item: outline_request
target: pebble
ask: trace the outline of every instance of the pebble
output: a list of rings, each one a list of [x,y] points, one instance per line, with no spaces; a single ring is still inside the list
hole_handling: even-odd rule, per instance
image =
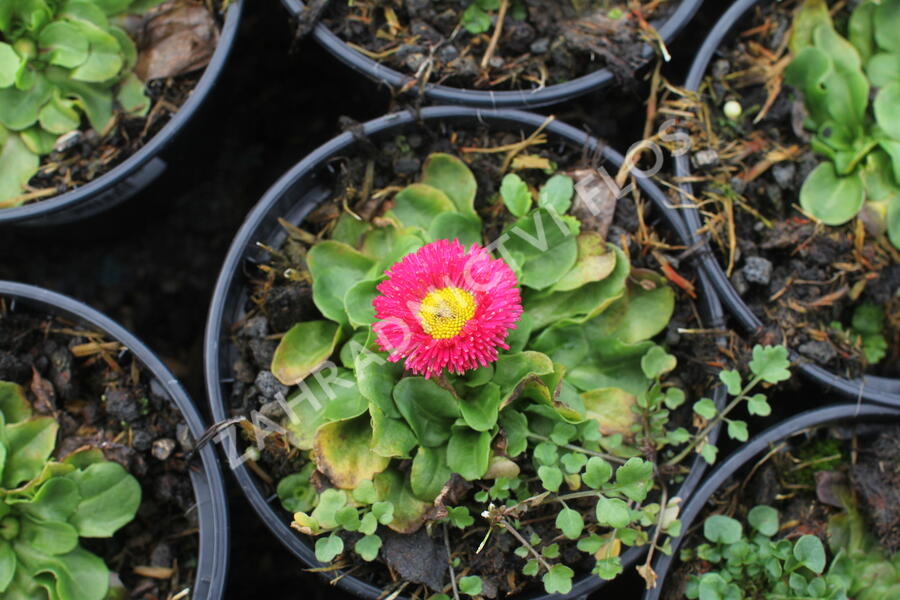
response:
[[[241,334],[246,337],[251,338],[262,338],[268,335],[268,322],[265,316],[261,315],[258,315],[247,320],[241,329]]]
[[[191,452],[194,448],[194,440],[189,428],[186,423],[179,423],[176,427],[176,438],[180,446],[186,452]]]
[[[273,401],[262,404],[258,410],[261,415],[274,420],[278,419],[284,416],[284,410],[282,404],[277,401]]]
[[[443,37],[440,33],[428,24],[420,20],[414,20],[410,26],[410,31],[413,36],[418,36],[419,41],[432,44],[435,44],[441,41]]]
[[[772,169],[773,175],[778,186],[783,189],[789,189],[793,184],[794,178],[796,174],[796,165],[792,162],[784,162],[774,166]]]
[[[151,434],[144,430],[133,430],[132,446],[136,450],[142,452],[148,450],[151,446],[153,439]]]
[[[426,59],[425,55],[420,53],[416,53],[414,54],[409,54],[404,61],[405,67],[411,71],[417,71]]]
[[[548,51],[550,43],[550,39],[546,37],[535,40],[530,46],[530,52],[534,54],[544,54]]]
[[[747,187],[747,181],[740,177],[732,177],[730,180],[730,184],[734,192],[738,194],[743,194]]]
[[[504,61],[502,57],[498,56],[492,56],[489,61],[489,64],[491,67],[498,68],[502,67],[504,65]]]
[[[404,60],[411,55],[416,54],[421,54],[425,52],[425,48],[423,46],[412,44],[404,44],[395,52],[394,57],[399,60]]]
[[[773,264],[767,259],[760,257],[751,256],[746,258],[742,271],[743,275],[747,282],[762,285],[768,285],[771,279]]]
[[[803,344],[798,347],[799,353],[821,364],[826,364],[836,357],[836,352],[832,345],[823,341],[811,341]]]
[[[151,452],[154,457],[161,461],[167,460],[171,455],[175,448],[176,442],[169,438],[162,438],[153,442]]]
[[[712,149],[706,149],[693,153],[691,160],[695,168],[702,168],[711,167],[719,164],[719,158],[717,152]]]
[[[413,155],[403,155],[396,158],[393,163],[394,172],[398,175],[403,176],[411,176],[416,174],[420,171],[421,161]]]
[[[160,567],[171,567],[173,559],[170,545],[165,542],[160,542],[156,544],[151,552],[150,561],[151,566]]]
[[[105,404],[106,412],[111,416],[120,421],[130,422],[136,420],[140,417],[140,407],[129,391],[121,388],[109,388],[105,394]]]
[[[504,28],[503,35],[507,48],[512,52],[517,54],[527,52],[536,35],[534,28],[526,22],[507,18],[504,22]]]
[[[272,399],[276,397],[279,393],[287,395],[288,387],[284,385],[268,370],[263,370],[258,373],[255,380],[255,387],[263,398]]]
[[[467,55],[459,58],[450,65],[457,74],[461,77],[473,77],[478,75],[480,71],[478,65],[473,57]]]
[[[437,53],[437,59],[445,63],[449,63],[459,57],[459,51],[455,45],[450,44],[446,44],[439,49]]]
[[[743,274],[742,270],[738,269],[732,275],[730,279],[732,285],[740,296],[746,294],[749,289],[749,286]]]

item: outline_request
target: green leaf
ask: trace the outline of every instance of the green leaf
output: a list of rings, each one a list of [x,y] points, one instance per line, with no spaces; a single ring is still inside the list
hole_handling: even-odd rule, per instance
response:
[[[64,477],[54,477],[41,485],[34,497],[27,501],[17,504],[17,511],[30,516],[39,521],[68,521],[70,517],[76,510],[81,500],[77,482]]]
[[[109,571],[101,558],[79,547],[65,554],[55,556],[42,553],[34,547],[16,540],[14,547],[18,560],[30,573],[41,573],[41,586],[46,586],[51,593],[55,594],[54,598],[86,600],[104,600],[109,586]]]
[[[652,486],[653,468],[653,464],[636,457],[628,458],[626,463],[616,469],[616,489],[630,499],[636,502],[640,502],[644,500]]]
[[[388,523],[381,519],[379,521],[398,533],[407,534],[415,532],[422,524],[428,511],[433,508],[431,503],[419,501],[413,494],[408,480],[394,468],[390,468],[376,476],[374,481],[380,496],[393,506],[392,520]],[[378,504],[373,506],[374,512]]]
[[[654,345],[641,359],[641,368],[645,375],[649,379],[658,379],[663,375],[673,370],[677,364],[676,358],[672,355],[667,353],[662,347]]]
[[[325,424],[318,429],[315,438],[316,463],[319,471],[326,475],[335,486],[342,489],[353,489],[363,480],[372,479],[374,475],[384,470],[389,465],[389,459],[374,453],[370,450],[373,434],[369,415],[363,415],[354,419]]]
[[[317,496],[316,491],[309,481],[315,464],[310,461],[300,472],[291,474],[283,478],[277,485],[276,492],[284,509],[292,513],[299,512],[307,513],[314,508]]]
[[[572,569],[562,564],[555,564],[550,569],[542,578],[545,590],[549,594],[568,594],[572,588],[572,579],[574,572]]]
[[[146,95],[144,83],[133,73],[129,73],[121,82],[116,97],[117,101],[124,112],[130,115],[141,117],[146,116],[149,111],[151,103],[150,98]]]
[[[760,505],[754,507],[748,512],[747,519],[748,523],[757,531],[765,536],[770,537],[776,534],[779,528],[778,511],[770,506]]]
[[[749,435],[746,422],[739,420],[729,420],[728,422],[727,429],[729,437],[740,442],[747,442]]]
[[[0,123],[11,130],[23,130],[37,122],[39,110],[50,97],[52,90],[46,79],[37,74],[33,85],[28,90],[20,90],[15,87],[0,88]]]
[[[69,523],[57,521],[39,521],[30,517],[24,517],[19,520],[20,530],[16,541],[26,544],[38,552],[49,555],[59,555],[68,553],[78,546],[78,531]]]
[[[710,420],[716,415],[717,411],[715,403],[710,398],[704,398],[699,401],[695,402],[693,406],[693,411],[705,419]]]
[[[817,124],[821,124],[832,116],[826,102],[828,95],[826,89],[826,83],[834,72],[833,62],[826,52],[817,48],[810,46],[794,52],[795,56],[785,71],[785,82],[794,87],[798,88],[803,94],[804,104],[812,119]]]
[[[362,517],[360,522],[359,531],[365,535],[373,535],[377,529],[379,523],[375,515],[371,512],[367,512]]]
[[[551,291],[571,291],[589,283],[600,281],[606,278],[614,271],[616,264],[616,254],[597,231],[583,231],[576,237],[577,255],[576,261],[572,269],[568,272],[552,286]]]
[[[562,471],[558,468],[553,466],[541,465],[538,469],[537,473],[541,481],[542,486],[547,490],[552,492],[556,492],[558,491],[563,479]]]
[[[639,415],[634,409],[637,397],[621,389],[615,388],[600,388],[582,393],[581,397],[584,403],[585,411],[584,416],[596,422],[599,430],[605,436],[615,435],[630,436],[632,432],[631,426],[639,422]]]
[[[757,345],[753,347],[752,355],[752,359],[749,364],[751,371],[763,380],[769,383],[777,383],[786,380],[790,378],[788,352],[784,346],[764,346]]]
[[[394,388],[393,395],[396,407],[416,435],[421,445],[432,447],[443,445],[450,437],[450,426],[454,420],[460,416],[459,404],[453,394],[432,381],[421,377],[408,377],[400,380]]]
[[[856,7],[851,14],[848,25],[848,38],[858,53],[863,62],[868,61],[870,56],[875,52],[874,27],[875,5],[868,2],[863,2]]]
[[[807,534],[800,537],[794,546],[793,551],[793,555],[798,561],[798,562],[817,574],[821,574],[824,570],[826,563],[826,558],[824,546],[817,536]]]
[[[332,534],[327,537],[320,538],[316,541],[315,548],[316,559],[321,562],[328,563],[343,552],[344,548],[343,540],[335,534]]]
[[[790,49],[793,54],[797,54],[803,49],[813,44],[813,32],[820,26],[833,27],[830,15],[825,0],[804,0],[800,8],[794,16],[792,35],[790,41]]]
[[[89,42],[77,26],[65,21],[54,21],[41,30],[38,41],[43,58],[51,64],[70,69],[77,67],[86,61],[89,53]]]
[[[627,505],[623,500],[616,498],[607,498],[602,496],[598,498],[596,509],[596,515],[598,524],[613,528],[619,528],[626,527],[631,521],[631,514]]]
[[[888,236],[891,242],[896,248],[900,248],[900,195],[894,197],[888,206],[887,217],[887,224]],[[898,144],[898,151],[900,151],[900,144]],[[895,170],[899,167],[895,166]]]
[[[455,212],[449,212],[438,215],[433,221],[428,229],[429,236],[436,240],[442,239],[453,240],[458,239],[461,244],[466,247],[482,243],[482,224],[479,218]]]
[[[467,425],[477,431],[489,431],[495,426],[498,418],[501,402],[501,395],[499,386],[494,383],[488,383],[483,386],[474,390],[470,395],[460,398],[459,402],[461,414]]]
[[[490,30],[492,24],[491,17],[475,3],[468,6],[462,14],[461,23],[472,35],[478,35]]]
[[[482,478],[487,471],[489,465],[492,435],[486,431],[476,431],[466,427],[455,426],[452,430],[452,434],[447,445],[446,458],[447,464],[452,471],[458,474],[468,481],[472,481]]]
[[[764,394],[756,394],[747,399],[747,410],[752,415],[756,415],[765,417],[771,415],[771,409]]]
[[[511,408],[507,408],[500,413],[499,421],[502,428],[506,435],[507,441],[506,453],[511,457],[515,457],[524,452],[527,447],[528,424],[527,419],[524,414]]]
[[[393,398],[393,389],[403,372],[403,365],[399,362],[388,362],[386,353],[368,351],[358,353],[355,359],[355,373],[359,390],[364,397],[378,406],[385,415],[394,418],[399,418],[400,414],[395,405]]]
[[[611,479],[613,471],[612,467],[604,458],[593,456],[588,459],[582,479],[584,483],[593,489],[600,489],[600,487]]]
[[[447,507],[448,514],[448,518],[453,525],[454,526],[460,529],[464,529],[474,524],[474,519],[471,515],[468,508],[464,506],[458,507]]]
[[[471,575],[459,578],[458,585],[461,593],[471,596],[477,596],[482,593],[483,585],[481,578],[477,576]]]
[[[571,206],[574,193],[574,183],[571,177],[561,174],[557,174],[550,178],[540,190],[538,199],[538,203],[541,208],[554,210],[557,214],[562,215],[566,213]]]
[[[99,85],[74,80],[69,78],[67,70],[57,67],[50,67],[45,72],[47,79],[61,90],[63,97],[75,97],[79,102],[79,106],[86,114],[92,128],[98,132],[103,132],[112,118],[113,104],[113,97],[111,91]]]
[[[30,404],[26,398],[24,389],[16,383],[5,381],[0,381],[0,412],[3,416],[3,423],[10,424],[21,422],[31,417],[32,411]]]
[[[699,453],[704,460],[709,464],[713,464],[715,463],[718,450],[717,447],[709,443],[705,443],[701,448]]]
[[[881,52],[874,55],[869,59],[866,65],[866,73],[872,85],[878,88],[882,88],[891,84],[900,82],[900,54],[894,53]]]
[[[344,305],[344,299],[349,289],[365,278],[374,261],[347,245],[329,240],[325,240],[314,245],[307,254],[307,264],[313,280],[313,302],[326,318],[341,324],[349,324]]]
[[[889,1],[882,1],[878,6],[874,17],[875,29],[875,38],[879,47],[885,50],[896,53],[900,52],[900,40],[898,40],[897,33],[900,28],[900,7],[897,2],[888,0]]]
[[[422,183],[443,191],[453,203],[457,211],[465,215],[477,216],[474,209],[474,201],[477,190],[477,183],[473,174],[466,164],[452,154],[434,153],[428,157],[423,168]]]
[[[566,538],[573,540],[578,539],[582,532],[584,527],[584,522],[580,513],[570,508],[563,508],[557,516],[555,523],[556,527],[561,530]]]
[[[416,436],[404,420],[386,416],[376,404],[370,402],[369,410],[372,421],[373,437],[372,452],[384,457],[409,458],[411,450],[419,443]]]
[[[895,140],[900,140],[900,111],[897,110],[900,105],[900,82],[894,82],[887,85],[880,90],[876,96],[873,105],[874,113],[878,124],[889,136]]]
[[[348,500],[346,491],[330,488],[321,492],[315,509],[310,516],[314,520],[324,529],[332,529],[338,526],[336,519],[337,512],[346,506]]]
[[[719,378],[726,386],[728,393],[733,396],[736,396],[740,394],[743,388],[741,376],[739,372],[735,370],[724,370],[719,373]]]
[[[4,88],[12,86],[16,80],[16,75],[21,65],[22,60],[13,48],[8,43],[0,42],[0,88]]]
[[[0,593],[5,592],[13,578],[16,568],[16,558],[15,553],[10,543],[4,540],[0,540]]]
[[[865,199],[865,189],[859,171],[855,171],[850,175],[843,177],[837,176],[833,162],[822,162],[809,175],[802,186],[800,194],[800,203],[805,210],[827,225],[841,225],[856,216],[862,206]]]
[[[517,270],[521,269],[520,284],[538,290],[549,288],[563,277],[575,265],[578,255],[576,236],[567,222],[541,208],[530,215],[517,220],[504,235],[507,236],[504,247],[511,255],[524,257],[524,264],[511,265]]]
[[[366,327],[373,324],[376,320],[373,301],[380,294],[376,288],[378,282],[374,280],[365,280],[357,283],[348,290],[344,300],[345,311],[348,317],[349,323],[354,328]]]
[[[376,559],[383,542],[380,537],[376,535],[367,535],[355,542],[354,551],[366,561],[370,562]]]
[[[420,183],[413,183],[402,190],[395,196],[394,205],[391,214],[397,218],[403,226],[420,228],[424,230],[428,230],[437,216],[454,211],[454,204],[444,192],[434,187]]]
[[[86,60],[72,70],[69,76],[72,80],[88,83],[102,83],[113,79],[119,75],[124,65],[124,59],[121,47],[117,39],[111,34],[99,28],[79,22],[79,28],[87,37],[90,42],[90,50]]]
[[[507,174],[501,182],[500,193],[504,203],[510,213],[517,217],[523,217],[528,213],[531,207],[532,201],[531,193],[526,183],[517,174]]]
[[[5,430],[7,441],[7,455],[3,475],[3,487],[8,489],[16,487],[23,482],[31,480],[39,474],[42,468],[49,458],[55,446],[56,436],[59,426],[53,418],[47,417],[34,417],[28,420],[17,423],[6,425]]]
[[[350,506],[346,506],[335,512],[335,521],[337,525],[347,531],[354,532],[358,530],[361,524],[361,522],[357,508]]]
[[[298,323],[291,328],[282,338],[274,353],[271,366],[272,373],[284,385],[295,385],[322,366],[333,353],[341,337],[341,330],[335,322],[321,320]]]
[[[67,476],[77,483],[81,500],[69,521],[76,527],[81,537],[110,537],[121,527],[133,520],[141,500],[141,485],[117,462],[104,462],[90,465],[86,470],[73,472]]]
[[[741,523],[735,519],[722,515],[712,515],[705,520],[704,525],[704,537],[711,542],[728,545],[737,543],[742,538],[743,531]]]
[[[451,479],[452,471],[447,465],[447,449],[443,447],[431,448],[420,446],[417,450],[410,469],[410,486],[414,495],[422,501],[433,502],[443,487]]]
[[[534,379],[554,372],[553,362],[545,355],[539,352],[529,351],[513,354],[502,354],[495,364],[495,374],[493,383],[499,386],[503,397],[503,405],[518,396],[527,380]]]

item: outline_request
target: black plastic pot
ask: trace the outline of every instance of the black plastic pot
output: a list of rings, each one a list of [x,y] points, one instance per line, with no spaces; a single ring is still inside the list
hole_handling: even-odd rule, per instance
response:
[[[136,337],[110,318],[88,306],[67,296],[34,286],[0,280],[0,297],[7,299],[9,310],[15,311],[18,306],[26,306],[33,310],[74,320],[93,330],[101,331],[127,348],[153,376],[180,411],[194,439],[200,439],[207,428],[185,390],[158,357]],[[196,577],[191,590],[191,598],[198,600],[217,600],[223,598],[226,585],[229,555],[229,534],[228,511],[223,477],[213,449],[207,446],[197,451],[200,461],[194,460],[189,473],[194,493],[199,527],[199,554],[196,567]]]
[[[796,361],[802,374],[827,390],[837,392],[846,398],[862,400],[900,408],[900,380],[871,376],[866,376],[858,380],[843,378],[817,365],[807,362],[792,351],[792,360]],[[728,278],[708,244],[708,236],[695,234],[703,227],[701,215],[696,207],[686,205],[682,212],[696,242],[701,242],[705,245],[701,255],[701,265],[727,308],[750,333],[763,329],[763,324],[743,300]],[[763,0],[737,0],[724,14],[709,33],[694,59],[684,86],[687,90],[696,92],[701,85],[709,64],[723,40],[736,28],[743,16]],[[683,180],[691,176],[691,168],[688,153],[677,157],[675,163],[677,176]],[[679,185],[689,199],[693,196],[693,186],[688,182]]]
[[[124,202],[148,186],[166,171],[167,163],[161,155],[189,122],[212,90],[222,71],[235,40],[244,4],[243,0],[234,0],[228,8],[217,47],[203,74],[186,101],[159,132],[134,154],[105,174],[82,186],[44,200],[14,208],[0,209],[0,228],[10,225],[30,227],[49,227],[71,223],[99,214]]]
[[[757,456],[768,451],[772,445],[797,433],[806,429],[834,423],[844,424],[869,421],[881,423],[900,420],[900,410],[875,405],[837,404],[823,408],[811,410],[797,415],[766,430],[743,445],[715,468],[697,489],[682,509],[680,517],[682,521],[682,532],[687,532],[706,505],[709,498],[733,475],[740,469],[756,460]],[[658,577],[656,588],[646,591],[642,600],[658,600],[664,592],[666,578],[678,555],[678,548],[683,540],[683,535],[672,540],[672,555],[667,555],[660,553],[654,561],[653,568]]]
[[[424,95],[434,103],[460,105],[492,109],[505,108],[535,108],[566,101],[609,85],[616,79],[609,69],[604,68],[567,82],[533,90],[509,91],[486,91],[467,89],[429,83],[425,85]],[[378,81],[398,90],[416,79],[387,67],[353,49],[323,24],[319,23],[312,34],[320,44],[347,66],[377,82]],[[680,0],[677,9],[662,23],[655,23],[658,33],[667,44],[676,37],[699,9],[704,0]],[[295,18],[304,8],[303,0],[282,0],[282,3]],[[654,53],[650,45],[644,45],[643,54],[647,59]]]
[[[330,198],[334,173],[327,167],[331,158],[349,153],[357,142],[352,133],[348,132],[333,139],[302,160],[271,187],[252,211],[235,237],[219,276],[211,306],[205,341],[205,374],[211,410],[216,421],[222,421],[230,417],[225,386],[232,381],[232,366],[237,357],[236,350],[228,341],[232,325],[243,319],[248,298],[244,272],[265,261],[268,255],[256,244],[260,242],[278,248],[284,240],[285,232],[277,220],[280,216],[297,225],[320,203]],[[479,122],[509,130],[530,132],[542,124],[546,118],[536,114],[514,111],[483,111],[469,108],[444,106],[423,109],[418,115],[406,112],[387,115],[362,125],[364,134],[372,139],[387,138],[421,127],[420,121],[432,127],[442,122],[455,124]],[[242,464],[232,470],[243,492],[264,523],[287,548],[307,566],[320,567],[308,538],[289,527],[289,521],[276,496],[266,491],[253,473]],[[614,173],[622,163],[622,157],[582,131],[555,120],[545,130],[552,143],[566,144],[577,150],[599,151]],[[652,200],[655,212],[666,226],[674,228],[682,240],[687,240],[687,231],[663,193],[647,179],[639,179],[641,193]],[[699,288],[706,327],[722,327],[722,308],[702,274]],[[337,572],[325,572],[323,577],[338,578],[337,586],[362,598],[377,599],[382,591],[356,578]],[[688,475],[676,494],[683,498],[688,497],[705,470],[705,462],[695,455]],[[579,598],[603,585],[604,581],[592,576],[582,576],[576,581],[572,592],[565,598]],[[623,556],[623,563],[632,565],[640,558],[643,550],[632,548]],[[724,389],[718,388],[713,396],[720,407],[725,399]]]

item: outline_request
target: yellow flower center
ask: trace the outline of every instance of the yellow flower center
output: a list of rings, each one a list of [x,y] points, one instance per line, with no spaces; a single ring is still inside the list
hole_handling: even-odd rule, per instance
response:
[[[471,293],[463,289],[451,286],[431,291],[423,300],[420,305],[418,315],[423,328],[433,339],[447,339],[455,337],[475,314],[476,305],[475,300]]]

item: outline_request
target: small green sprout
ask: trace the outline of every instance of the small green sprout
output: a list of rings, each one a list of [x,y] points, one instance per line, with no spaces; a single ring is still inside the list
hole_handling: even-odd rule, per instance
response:
[[[814,151],[825,158],[808,176],[800,191],[800,203],[804,210],[827,225],[842,225],[860,214],[870,231],[878,235],[886,233],[892,244],[900,249],[900,66],[900,0],[865,0],[857,5],[850,18],[847,39],[836,31],[825,0],[804,0],[794,19],[794,31],[790,44],[794,57],[786,71],[786,81],[802,93],[808,116],[804,126],[814,133],[811,144]]]
[[[51,600],[104,600],[109,588],[110,572],[102,559],[81,547],[78,538],[107,538],[133,519],[141,500],[140,484],[118,463],[107,461],[98,449],[79,450],[60,461],[52,460],[59,425],[52,417],[34,416],[21,386],[0,380],[0,595],[4,598],[47,598]]]
[[[40,157],[50,153],[59,137],[80,128],[84,116],[95,131],[104,133],[117,108],[126,114],[143,116],[148,112],[150,102],[144,91],[144,84],[131,72],[137,61],[137,51],[132,40],[118,23],[122,15],[146,10],[162,0],[30,0],[26,2],[3,0],[0,4],[0,208],[19,205],[26,185],[38,169]]]

